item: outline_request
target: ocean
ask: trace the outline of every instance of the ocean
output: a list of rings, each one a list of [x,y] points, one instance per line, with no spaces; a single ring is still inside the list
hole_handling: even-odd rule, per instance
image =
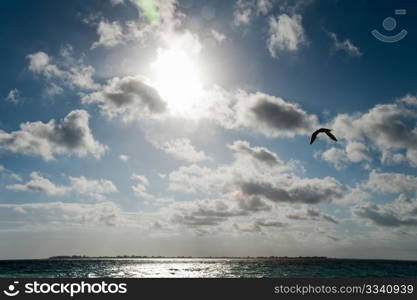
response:
[[[0,261],[0,277],[53,278],[63,277],[72,278],[81,278],[85,277],[94,278],[149,278],[153,277],[160,278],[262,278],[340,278],[367,277],[417,277],[417,261],[369,260],[341,259],[275,259],[199,258],[145,258],[141,259],[70,259],[54,260],[50,259],[36,260],[6,260]]]

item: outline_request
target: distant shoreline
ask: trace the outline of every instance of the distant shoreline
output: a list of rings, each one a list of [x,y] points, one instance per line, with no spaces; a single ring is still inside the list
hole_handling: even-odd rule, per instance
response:
[[[69,256],[53,256],[46,258],[51,260],[70,259],[133,259],[131,258],[138,259],[174,259],[172,258],[179,259],[315,259],[319,260],[330,259],[334,259],[336,258],[331,258],[324,256],[300,256],[296,257],[282,256],[234,256],[175,256],[148,256],[130,255],[108,256],[96,256],[74,255]]]

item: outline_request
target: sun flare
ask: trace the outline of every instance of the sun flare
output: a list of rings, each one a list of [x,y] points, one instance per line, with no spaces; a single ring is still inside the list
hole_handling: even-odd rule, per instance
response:
[[[195,55],[180,45],[177,45],[167,49],[159,49],[156,60],[151,66],[154,76],[155,85],[161,96],[167,102],[170,113],[185,116],[191,116],[201,98],[203,91],[201,76],[197,61]]]

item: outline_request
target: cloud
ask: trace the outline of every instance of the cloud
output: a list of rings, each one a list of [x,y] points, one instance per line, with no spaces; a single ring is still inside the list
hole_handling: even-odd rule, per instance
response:
[[[125,3],[124,2],[124,0],[110,0],[110,1],[113,6],[117,5]]]
[[[98,103],[101,113],[111,119],[117,117],[121,117],[123,121],[128,122],[143,118],[151,118],[160,115],[166,111],[166,104],[162,99],[158,93],[144,77],[138,76],[127,76],[121,78],[117,77],[110,79],[106,85],[102,86],[100,90],[86,95],[82,99],[82,103],[85,104]]]
[[[25,56],[29,61],[28,69],[33,73],[44,78],[47,83],[46,93],[50,95],[54,95],[62,92],[63,90],[62,86],[73,89],[77,88],[78,89],[89,90],[98,88],[100,86],[94,82],[93,77],[96,70],[91,66],[85,65],[82,58],[77,60],[73,58],[73,51],[71,46],[67,46],[61,49],[59,58],[57,59],[51,57],[46,53],[41,51]]]
[[[45,160],[50,160],[55,159],[55,155],[75,155],[83,157],[90,153],[96,158],[100,158],[106,150],[106,146],[104,146],[94,139],[88,124],[89,118],[89,114],[84,110],[74,110],[68,114],[65,118],[58,122],[53,119],[47,123],[37,122],[27,122],[20,125],[20,130],[14,131],[10,133],[0,130],[0,149],[16,153],[27,155],[41,156]]]
[[[17,88],[10,90],[8,94],[5,98],[5,101],[15,104],[19,104],[23,102],[24,100],[21,93]]]
[[[367,219],[371,220],[375,224],[380,226],[389,227],[412,226],[417,226],[417,218],[411,218],[406,216],[400,215],[390,208],[386,206],[380,206],[373,204],[367,204],[355,207],[354,212],[357,216]]]
[[[302,18],[300,14],[295,14],[291,17],[286,14],[282,14],[276,17],[269,17],[269,37],[267,41],[267,47],[272,57],[277,58],[280,51],[296,51],[300,45],[305,43],[306,41],[304,30],[302,24]]]
[[[346,54],[350,56],[354,56],[359,57],[357,56],[362,56],[362,53],[359,48],[352,43],[349,39],[343,40],[345,41],[340,41],[335,33],[328,33],[331,38],[333,42],[333,47],[335,51],[342,51],[346,53]]]
[[[224,34],[217,31],[213,29],[210,32],[210,33],[215,40],[219,43],[220,43],[226,40],[227,38],[225,34],[224,36]]]
[[[138,19],[133,21],[121,22],[116,21],[110,22],[103,19],[93,24],[98,27],[96,28],[99,39],[92,44],[91,49],[101,46],[109,48],[114,47],[117,45],[124,44],[131,42],[138,42],[143,45],[149,39],[162,39],[174,32],[177,27],[181,24],[182,14],[177,11],[178,2],[175,0],[159,0],[145,1],[139,0],[119,1],[117,0],[111,3],[114,5],[130,2],[138,12]]]
[[[13,172],[5,167],[3,166],[5,165],[0,164],[0,178],[6,178],[11,179],[17,181],[22,181],[21,177],[17,174]]]
[[[202,151],[197,151],[191,143],[190,139],[184,138],[180,138],[162,143],[154,142],[154,146],[163,151],[173,156],[179,160],[196,163],[194,162],[208,161],[213,160]]]
[[[120,154],[122,155],[119,155],[119,159],[124,162],[128,161],[129,160],[129,156],[124,154]]]
[[[206,200],[197,200],[185,202],[176,202],[168,208],[173,212],[170,220],[174,223],[178,223],[184,225],[193,227],[204,226],[216,226],[223,222],[227,221],[230,217],[243,216],[247,214],[246,212],[241,210],[227,202],[223,200],[217,200],[209,199],[211,200],[204,199]]]
[[[410,106],[417,106],[417,97],[413,96],[409,94],[397,100],[397,103],[404,104]]]
[[[97,30],[97,34],[99,35],[99,39],[98,41],[93,43],[91,47],[93,49],[99,46],[112,47],[123,42],[124,41],[124,37],[122,32],[122,28],[119,22],[115,21],[113,22],[109,22],[102,20],[101,20],[98,25]]]
[[[409,175],[401,173],[385,173],[374,170],[370,172],[368,180],[364,186],[376,191],[383,193],[411,193],[417,195],[417,176]]]
[[[41,176],[38,172],[33,172],[30,174],[31,180],[24,184],[19,184],[9,185],[5,187],[8,189],[17,191],[34,192],[38,192],[47,194],[49,196],[62,196],[70,190],[66,187],[56,185],[46,178]]]
[[[76,193],[83,196],[87,196],[101,201],[104,200],[107,194],[114,193],[118,192],[118,190],[112,181],[104,179],[94,180],[85,178],[84,175],[80,177],[69,177],[70,181],[70,189]]]
[[[144,203],[150,205],[161,204],[165,204],[169,203],[173,201],[173,199],[171,198],[156,197],[156,196],[148,192],[149,182],[146,176],[142,175],[134,174],[132,174],[131,179],[132,180],[136,182],[132,187],[132,189],[135,195],[143,200]]]
[[[10,219],[10,222],[19,222],[25,224],[30,224],[33,231],[34,225],[44,225],[49,230],[58,226],[83,226],[84,229],[87,226],[114,226],[123,222],[123,212],[113,202],[101,202],[89,204],[79,203],[51,202],[46,203],[10,204],[0,204],[0,211],[3,219]]]
[[[382,204],[376,204],[369,201],[371,198],[368,194],[368,197],[354,206],[352,210],[355,215],[370,221],[375,225],[394,228],[402,226],[417,226],[417,176],[400,173],[389,173],[373,170],[372,169],[366,182],[360,184],[359,188],[365,193],[374,192],[381,194],[394,194],[399,195],[393,201],[387,200]],[[373,197],[381,197],[377,194]]]
[[[358,142],[354,141],[352,142],[348,142],[345,149],[343,149],[332,147],[325,151],[321,154],[321,158],[331,163],[338,169],[344,168],[344,163],[352,162],[354,163],[363,162],[367,162],[371,161],[371,158],[369,150],[365,144]]]
[[[149,35],[152,31],[152,26],[142,25],[137,23],[133,21],[129,21],[122,23],[116,21],[110,22],[104,19],[102,19],[96,24],[97,28],[97,33],[100,40],[93,42],[90,49],[94,49],[98,47],[112,48],[118,45],[125,44],[131,42],[138,42],[143,45]]]
[[[282,222],[276,221],[267,220],[263,219],[259,219],[255,221],[255,223],[256,225],[262,227],[286,227],[287,225],[287,224]]]
[[[278,182],[256,182],[258,181],[242,182],[238,183],[238,186],[243,196],[251,197],[256,196],[264,198],[274,202],[303,203],[308,204],[329,203],[335,199],[339,199],[343,196],[345,191],[342,185],[338,181],[333,178],[328,177],[321,179],[316,178],[310,179],[302,179],[294,177],[287,176],[280,178]]]
[[[333,129],[341,141],[341,144],[345,146],[344,153],[338,151],[338,159],[353,162],[357,162],[368,160],[372,151],[380,154],[380,161],[384,164],[389,164],[407,162],[413,167],[417,167],[417,128],[412,124],[417,118],[417,112],[414,106],[404,104],[412,100],[407,100],[400,99],[391,104],[378,104],[365,113],[352,115],[344,114],[339,114],[332,120],[328,126]],[[324,159],[330,159],[329,155],[325,155]],[[338,161],[334,155],[334,162]]]
[[[340,199],[346,193],[346,188],[335,179],[330,177],[321,178],[301,178],[291,173],[293,167],[290,163],[284,164],[275,155],[265,148],[251,147],[247,142],[237,141],[229,148],[234,151],[234,160],[231,164],[221,165],[216,168],[210,168],[193,165],[179,168],[169,174],[170,189],[187,193],[212,194],[229,197],[240,203],[240,207],[256,211],[269,209],[267,203],[317,204],[322,202],[327,203]]]
[[[272,167],[277,166],[283,164],[283,163],[278,157],[275,153],[263,147],[253,147],[246,141],[237,140],[227,147],[232,150],[237,154],[248,155],[255,160],[268,165]]]
[[[220,88],[215,88],[209,93],[207,103],[202,109],[204,109],[203,117],[211,120],[228,129],[236,129],[245,128],[257,131],[267,136],[274,137],[283,136],[292,137],[296,135],[310,135],[312,130],[317,127],[318,122],[316,116],[307,114],[298,104],[286,101],[281,98],[259,92],[251,93],[241,90],[234,92],[228,92]]]
[[[340,223],[336,219],[329,215],[320,212],[314,209],[308,208],[307,209],[297,210],[287,215],[287,218],[294,220],[311,220],[316,221],[329,222],[334,224],[338,224]]]
[[[74,193],[96,199],[97,200],[104,200],[107,194],[118,192],[116,186],[109,180],[102,179],[96,180],[87,179],[83,176],[79,177],[69,177],[70,184],[65,186],[63,185],[56,185],[47,178],[36,172],[32,172],[30,175],[30,180],[23,184],[15,184],[6,186],[7,189],[16,191],[35,192],[43,193],[49,196],[62,196],[69,193]]]
[[[234,20],[234,26],[248,25],[252,20],[255,16],[264,15],[269,13],[273,6],[273,1],[269,0],[238,0],[235,5],[233,14]]]

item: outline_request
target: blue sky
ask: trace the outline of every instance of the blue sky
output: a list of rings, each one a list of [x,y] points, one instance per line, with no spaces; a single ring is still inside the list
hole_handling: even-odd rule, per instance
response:
[[[415,66],[415,4],[411,1],[240,0],[236,1],[81,0],[62,3],[54,1],[5,1],[1,13],[1,37],[0,138],[0,239],[0,258],[27,258],[71,254],[104,255],[132,254],[145,255],[323,255],[338,257],[378,257],[383,258],[416,259],[417,193],[417,107]],[[310,147],[310,133],[321,127],[332,128],[339,139],[336,143],[322,136]],[[405,38],[395,43],[383,43],[371,35],[373,28],[388,36],[407,30]],[[383,28],[382,21],[389,17],[396,19],[396,28],[390,31]],[[406,9],[406,15],[395,15],[395,9]]]

